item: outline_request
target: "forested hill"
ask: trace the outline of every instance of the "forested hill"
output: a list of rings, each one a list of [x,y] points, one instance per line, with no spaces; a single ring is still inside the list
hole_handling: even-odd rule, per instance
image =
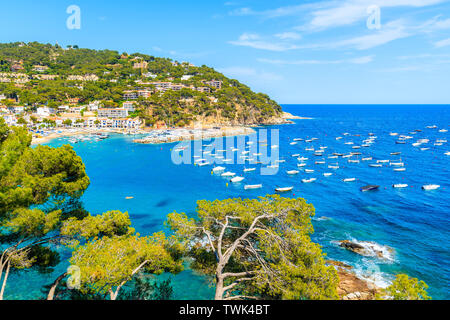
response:
[[[55,107],[73,101],[81,105],[94,101],[101,101],[104,107],[121,107],[124,101],[132,99],[136,102],[137,110],[133,116],[141,116],[149,126],[162,122],[172,126],[184,126],[199,120],[213,124],[255,124],[270,123],[279,118],[281,114],[281,107],[266,94],[253,92],[250,88],[236,80],[228,78],[212,68],[205,66],[195,66],[187,62],[180,62],[141,53],[122,53],[111,50],[98,50],[86,49],[70,46],[63,48],[58,45],[34,43],[0,43],[0,93],[28,108],[34,108],[41,104]],[[136,97],[132,97],[132,93],[142,93]]]

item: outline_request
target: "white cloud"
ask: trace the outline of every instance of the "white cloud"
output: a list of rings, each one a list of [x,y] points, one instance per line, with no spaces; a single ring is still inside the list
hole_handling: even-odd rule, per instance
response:
[[[349,59],[335,60],[278,60],[261,58],[257,60],[260,62],[279,65],[319,65],[342,64],[346,63],[353,64],[366,64],[371,62],[374,60],[374,56],[373,55],[369,56],[365,56],[356,58]]]
[[[273,42],[261,39],[261,38],[258,34],[243,33],[237,41],[231,41],[228,43],[238,46],[250,47],[252,48],[265,50],[272,51],[278,51],[278,52],[291,50],[299,48],[298,46],[286,43],[278,42]]]
[[[274,36],[276,37],[283,40],[297,40],[301,39],[301,35],[297,33],[293,32],[285,32],[277,34]]]
[[[435,42],[434,45],[436,48],[440,48],[448,46],[450,46],[450,38],[447,39],[446,39],[439,41]]]
[[[245,67],[234,66],[234,67],[219,68],[218,70],[222,73],[229,77],[234,78],[240,79],[244,78],[248,79],[252,79],[265,82],[270,81],[279,81],[283,79],[281,75],[274,73],[259,71],[253,68]]]

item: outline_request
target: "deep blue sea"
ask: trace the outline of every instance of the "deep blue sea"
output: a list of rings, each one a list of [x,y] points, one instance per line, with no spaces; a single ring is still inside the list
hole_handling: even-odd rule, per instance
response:
[[[284,194],[289,197],[303,197],[316,207],[314,240],[322,245],[328,258],[343,261],[353,266],[358,274],[381,285],[387,285],[396,273],[404,273],[425,281],[429,286],[429,293],[435,299],[450,299],[450,157],[444,154],[450,150],[450,144],[434,145],[437,140],[450,140],[449,132],[439,132],[440,129],[450,129],[450,106],[414,105],[284,105],[282,109],[295,115],[314,118],[306,120],[294,120],[295,124],[264,127],[269,132],[268,147],[260,141],[251,146],[278,153],[283,160],[276,175],[261,175],[259,170],[243,174],[244,164],[219,164],[246,178],[242,183],[232,184],[225,178],[211,172],[212,166],[199,166],[191,164],[173,164],[172,153],[177,144],[145,145],[132,143],[133,136],[113,135],[108,139],[99,142],[89,141],[74,144],[74,148],[84,161],[91,183],[83,198],[86,209],[95,214],[111,210],[129,211],[134,227],[144,235],[161,230],[167,214],[175,210],[193,214],[198,199],[222,199],[232,197],[254,197],[274,193],[274,187],[294,186],[293,192]],[[50,283],[68,264],[61,264],[53,274],[42,275],[30,272],[12,275],[4,295],[9,299],[27,298],[34,299],[41,297],[40,286]],[[213,290],[204,278],[187,269],[182,274],[171,276],[176,299],[213,299]],[[358,255],[340,248],[336,240],[354,240],[368,247],[373,245],[385,253],[384,257]],[[343,153],[362,152],[361,156],[351,158],[373,157],[372,161],[349,163],[346,158],[328,159],[333,152]],[[406,171],[400,172],[392,171],[395,167],[385,163],[381,168],[368,167],[368,163],[386,159],[405,164]],[[308,157],[306,168],[316,170],[309,174],[296,167],[299,161],[292,154]],[[370,132],[376,137],[372,146],[353,149],[369,137]],[[391,132],[411,136],[404,144],[396,144],[397,136],[390,136]],[[380,186],[378,191],[360,192],[360,186],[375,184]],[[314,156],[314,152],[304,150],[312,146],[316,150],[327,146],[323,157]],[[441,187],[433,192],[420,189],[423,184],[437,184]],[[51,141],[50,146],[59,146],[69,142],[66,138]],[[246,184],[263,184],[262,189],[244,190]],[[300,141],[296,144],[291,144],[294,138],[318,138],[311,142]],[[405,189],[393,189],[393,183],[409,184]],[[419,147],[412,146],[418,139],[430,139]],[[317,177],[314,183],[302,183],[300,179]],[[279,133],[279,142],[271,140],[271,132]],[[286,170],[300,170],[298,175],[287,175]],[[342,182],[343,178],[357,178],[355,182]],[[183,143],[192,146],[183,152],[195,150],[193,143]],[[337,163],[340,168],[336,170],[327,167]],[[322,157],[326,164],[314,164]],[[332,176],[324,177],[323,172],[333,172]],[[279,149],[269,149],[277,142]],[[391,155],[392,152],[401,152],[401,155]],[[244,167],[261,167],[247,164]],[[436,124],[434,129],[425,128]]]

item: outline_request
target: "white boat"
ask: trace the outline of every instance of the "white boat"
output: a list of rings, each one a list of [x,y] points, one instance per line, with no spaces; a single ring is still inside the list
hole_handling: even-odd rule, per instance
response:
[[[276,188],[275,191],[278,192],[288,192],[292,190],[294,188],[292,187],[283,187],[279,188]]]
[[[334,170],[339,169],[339,166],[337,165],[329,165],[328,168],[332,169],[336,169]]]
[[[332,175],[332,173],[323,173],[323,176],[328,177]]]
[[[390,136],[397,136],[398,134],[399,133],[392,132],[391,131]]]
[[[355,143],[353,142],[346,142],[343,144],[348,145],[352,145]]]
[[[245,185],[244,188],[245,190],[252,189],[257,189],[262,188],[262,184],[257,184],[253,185]]]
[[[325,164],[325,161],[315,161],[315,164]]]
[[[342,137],[336,137],[336,140],[338,140],[342,139]]]
[[[430,149],[431,148],[420,148],[421,151],[426,151]]]
[[[435,125],[430,125],[425,128],[434,129],[438,127]]]
[[[341,180],[344,182],[351,182],[356,181],[356,178],[345,178]]]
[[[438,131],[441,133],[445,133],[449,131],[446,129],[442,129]]]
[[[249,172],[254,171],[257,169],[255,168],[244,168],[243,172]]]
[[[352,149],[359,149],[362,147],[358,146],[353,146]]]
[[[404,163],[402,162],[391,162],[390,165],[392,166],[403,167],[404,165]]]
[[[335,155],[330,155],[332,156],[328,156],[328,159],[335,159],[339,157]]]
[[[393,188],[404,188],[408,187],[408,184],[393,184]]]
[[[303,184],[304,183],[309,183],[313,182],[317,180],[316,178],[311,178],[309,179],[303,179],[301,180]]]
[[[391,161],[389,160],[378,160],[375,162],[380,163],[388,163]]]
[[[354,160],[350,159],[349,158],[348,163],[360,163],[360,161],[358,160]]]
[[[236,175],[235,173],[231,172],[225,172],[221,174],[221,176],[226,177],[232,177]]]
[[[369,164],[369,167],[376,167],[377,168],[382,167],[382,164]]]
[[[211,164],[210,163],[206,161],[207,162],[203,162],[197,163],[197,166],[201,167],[204,166]]]
[[[285,172],[289,175],[295,175],[299,173],[299,171],[297,170],[292,170]]]
[[[262,156],[262,153],[255,153],[252,155],[257,156]]]
[[[275,160],[275,163],[283,163],[287,160]]]
[[[245,178],[240,176],[236,176],[238,177],[233,177],[230,181],[233,183],[235,183],[243,181]]]
[[[304,173],[314,173],[314,170],[308,169],[303,170],[306,172]]]
[[[278,148],[278,145],[273,145],[272,144],[271,149],[275,149]]]
[[[430,184],[428,185],[423,185],[422,188],[424,190],[435,190],[441,187],[439,186],[441,185]]]
[[[297,166],[299,167],[303,167],[307,165],[306,163],[298,163]]]
[[[231,162],[234,160],[232,159],[224,159],[221,161],[226,162]]]
[[[363,161],[370,161],[374,159],[371,157],[366,157],[361,159]]]
[[[300,161],[305,161],[309,159],[305,157],[301,157],[297,159]]]
[[[217,166],[218,167],[215,167],[211,170],[215,173],[220,172],[225,170],[225,167]]]
[[[448,156],[450,156],[450,151],[446,152],[444,154]]]
[[[302,141],[305,139],[301,138],[294,138],[293,141]]]
[[[314,151],[314,148],[305,148],[305,151]]]
[[[348,155],[343,155],[342,158],[349,158],[353,156],[352,154],[346,154]]]
[[[296,142],[291,142],[290,145],[296,145],[298,143]]]
[[[406,168],[402,167],[403,168],[394,168],[393,171],[400,172],[406,171]]]
[[[293,154],[290,156],[294,157],[298,157],[301,155],[299,154]]]

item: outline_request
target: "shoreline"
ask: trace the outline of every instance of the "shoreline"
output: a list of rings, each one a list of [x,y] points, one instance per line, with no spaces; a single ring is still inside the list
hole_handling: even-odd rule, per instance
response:
[[[256,131],[250,126],[218,126],[209,125],[199,129],[189,126],[178,128],[155,129],[151,128],[135,129],[132,134],[147,134],[151,136],[139,139],[134,139],[132,142],[144,144],[158,144],[182,141],[187,141],[225,137],[254,134]],[[59,128],[58,132],[53,132],[45,136],[37,137],[33,134],[31,145],[37,145],[47,143],[55,139],[59,138],[100,133],[108,133],[127,134],[126,129],[100,128]],[[303,120],[309,120],[314,118],[296,116],[284,111],[281,116],[270,121],[262,125],[292,124],[294,119]],[[157,133],[162,133],[165,132],[164,136],[158,136]]]

